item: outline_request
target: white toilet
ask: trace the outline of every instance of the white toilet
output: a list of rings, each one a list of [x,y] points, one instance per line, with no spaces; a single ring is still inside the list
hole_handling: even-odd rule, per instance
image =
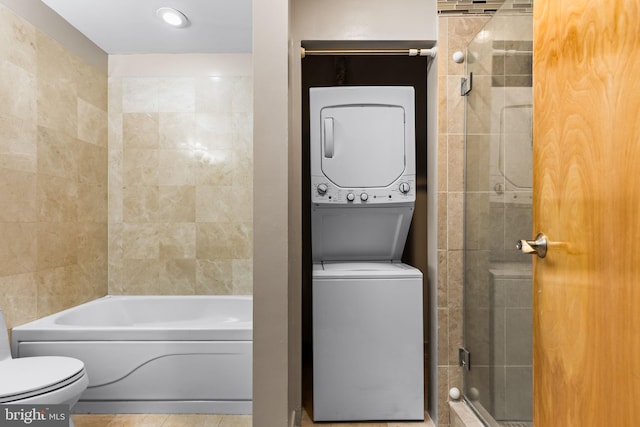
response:
[[[28,404],[66,404],[71,408],[78,400],[82,392],[87,388],[88,378],[82,361],[73,358],[53,356],[29,357],[12,359],[5,320],[2,310],[0,311],[0,404],[15,404],[19,405]],[[71,419],[69,424],[73,426]]]

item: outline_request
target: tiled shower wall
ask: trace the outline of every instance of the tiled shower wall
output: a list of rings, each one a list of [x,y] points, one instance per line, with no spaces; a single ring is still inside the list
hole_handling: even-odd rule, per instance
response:
[[[474,91],[486,91],[473,98],[480,104],[469,105],[469,124],[470,133],[465,156],[465,98],[460,96],[460,79],[465,76],[465,63],[457,64],[450,59],[454,51],[464,51],[467,46],[485,26],[493,15],[463,15],[457,16],[441,14],[439,18],[439,154],[439,235],[438,250],[440,262],[438,299],[439,347],[439,426],[447,426],[449,422],[448,391],[453,386],[463,389],[463,372],[458,366],[458,348],[464,345],[463,329],[464,311],[463,301],[464,283],[464,208],[465,186],[468,192],[471,224],[467,231],[467,244],[472,250],[496,241],[501,247],[499,252],[509,262],[523,259],[512,249],[516,236],[530,234],[530,206],[508,205],[511,210],[519,209],[528,216],[510,214],[513,231],[496,230],[494,224],[499,217],[500,226],[505,227],[504,216],[489,211],[489,195],[495,184],[489,166],[496,164],[489,127],[493,125],[492,117],[491,90],[515,96],[519,86],[531,86],[530,64],[522,63],[522,57],[497,58],[490,53],[483,56],[487,62],[485,72],[474,71]],[[504,276],[491,280],[488,257],[481,262],[477,254],[489,254],[486,249],[472,252],[467,261],[471,282],[469,298],[475,311],[466,314],[472,319],[477,313],[492,313],[501,318],[499,323],[486,317],[474,320],[484,335],[475,331],[474,347],[486,348],[490,343],[497,345],[490,354],[507,353],[505,340],[490,341],[488,336],[492,331],[490,325],[504,325],[503,320],[509,318],[510,326],[515,332],[516,316],[525,317],[521,308],[526,302],[528,286],[521,286],[531,281],[526,277]],[[527,397],[512,391],[505,395],[505,381],[492,381],[496,394],[502,397],[501,408],[497,413],[511,419],[521,419],[515,412],[517,405],[507,406],[509,399],[527,403]],[[513,22],[518,16],[508,15],[490,29],[496,40],[527,40],[503,32],[513,26],[527,32],[527,19],[520,24]],[[511,49],[528,50],[531,46],[499,45],[488,40],[485,44],[487,49]],[[521,330],[512,334],[525,341],[531,324],[524,321]],[[489,378],[487,370],[477,366],[475,374]],[[487,301],[492,298],[497,302],[497,308],[489,312]],[[518,351],[526,352],[525,345],[513,347]],[[489,239],[489,230],[500,239]],[[480,275],[473,268],[480,267],[484,273]],[[526,103],[520,97],[516,104]],[[477,340],[483,341],[484,346],[478,346]],[[508,290],[508,298],[501,296]],[[500,366],[503,371],[508,370],[507,366]],[[503,66],[501,73],[497,66]],[[476,200],[484,203],[478,206]],[[467,168],[465,177],[465,159]]]
[[[0,4],[0,306],[4,311],[9,328],[107,294],[107,78],[105,74],[89,65],[10,10]]]
[[[463,304],[464,214],[464,172],[465,162],[464,145],[465,119],[464,98],[460,96],[460,80],[465,74],[465,64],[457,64],[451,60],[451,55],[457,51],[464,51],[467,45],[489,20],[491,16],[456,16],[440,15],[439,19],[438,106],[438,254],[439,258],[438,299],[438,417],[439,427],[449,426],[448,390],[453,386],[463,390],[462,370],[458,366],[458,348],[463,345]]]
[[[110,77],[109,82],[109,294],[252,294],[252,78],[246,76],[188,77]]]

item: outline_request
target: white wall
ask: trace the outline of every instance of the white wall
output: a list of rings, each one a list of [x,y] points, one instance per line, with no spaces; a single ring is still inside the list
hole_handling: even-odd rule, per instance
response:
[[[288,187],[290,178],[288,168],[288,113],[289,109],[288,92],[288,62],[289,6],[288,0],[253,0],[254,118],[254,327],[253,426],[258,427],[287,427],[296,396],[289,396],[290,384],[300,383],[299,373],[290,366],[289,329],[290,320],[289,305],[289,283],[296,283],[296,277],[290,277],[290,234],[296,232],[289,230],[289,200]],[[293,353],[298,345],[293,345]]]
[[[294,5],[293,34],[295,39],[300,40],[333,41],[435,41],[437,37],[437,21],[436,0],[321,0],[295,0]]]

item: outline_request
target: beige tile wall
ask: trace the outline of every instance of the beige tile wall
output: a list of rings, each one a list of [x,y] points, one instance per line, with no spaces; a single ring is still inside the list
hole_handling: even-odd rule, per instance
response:
[[[109,82],[109,201],[109,294],[252,294],[252,239],[253,229],[252,180],[253,176],[252,99],[252,78],[244,76],[194,77],[110,77]]]
[[[448,390],[453,386],[463,389],[461,368],[458,367],[458,348],[463,345],[463,243],[464,161],[464,122],[465,118],[464,99],[460,95],[460,80],[465,74],[465,64],[457,64],[451,60],[451,55],[458,50],[464,51],[466,46],[491,17],[487,15],[479,16],[454,16],[440,15],[439,26],[438,97],[439,101],[438,180],[439,201],[438,236],[439,275],[438,304],[438,378],[439,382],[438,399],[438,415],[440,427],[449,426]]]
[[[87,64],[10,10],[0,4],[0,307],[4,310],[8,328],[107,294],[107,80],[104,73]]]

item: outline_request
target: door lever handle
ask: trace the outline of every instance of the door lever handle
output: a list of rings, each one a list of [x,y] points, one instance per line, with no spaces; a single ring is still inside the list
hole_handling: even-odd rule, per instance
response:
[[[521,251],[526,254],[536,254],[540,258],[545,258],[547,251],[547,240],[546,236],[542,233],[538,233],[535,240],[519,240],[516,245],[517,249]]]

